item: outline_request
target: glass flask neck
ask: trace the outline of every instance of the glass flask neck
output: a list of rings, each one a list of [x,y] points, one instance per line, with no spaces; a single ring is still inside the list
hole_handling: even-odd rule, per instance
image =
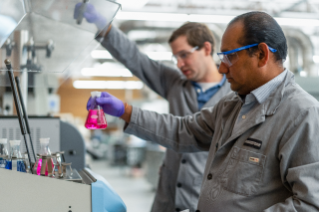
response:
[[[100,110],[101,109],[100,106],[96,103],[96,99],[99,97],[92,97],[92,99],[91,108],[89,109],[94,110]]]
[[[13,147],[12,145],[11,152],[11,158],[22,158],[22,156],[20,150],[20,146],[18,145],[14,145]]]
[[[51,155],[50,149],[49,148],[49,144],[41,144],[40,151],[40,155]]]

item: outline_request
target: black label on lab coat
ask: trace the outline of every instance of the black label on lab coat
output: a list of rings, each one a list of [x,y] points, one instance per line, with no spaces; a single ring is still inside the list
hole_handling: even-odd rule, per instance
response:
[[[252,147],[258,149],[260,149],[262,145],[262,141],[252,138],[247,138],[247,139],[244,143],[244,145]]]

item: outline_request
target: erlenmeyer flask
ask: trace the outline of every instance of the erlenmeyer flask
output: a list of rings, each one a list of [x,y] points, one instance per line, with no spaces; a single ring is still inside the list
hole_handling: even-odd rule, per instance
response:
[[[101,92],[95,91],[96,92],[91,92],[91,96],[92,100],[91,107],[89,110],[89,113],[86,120],[85,127],[88,129],[103,129],[107,127],[107,124],[104,112],[100,106],[96,104],[96,98],[100,97],[101,96]]]
[[[12,169],[14,171],[26,172],[26,168],[20,151],[20,146],[21,140],[10,140],[11,151]]]

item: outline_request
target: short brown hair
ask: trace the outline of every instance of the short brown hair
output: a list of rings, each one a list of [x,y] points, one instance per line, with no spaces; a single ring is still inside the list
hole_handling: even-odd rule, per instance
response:
[[[210,30],[207,25],[200,23],[191,22],[187,22],[173,32],[168,42],[170,43],[174,41],[180,36],[185,35],[187,38],[188,44],[194,47],[197,46],[201,49],[206,41],[211,43],[212,46],[211,55],[213,55],[215,46],[215,40],[213,34]]]

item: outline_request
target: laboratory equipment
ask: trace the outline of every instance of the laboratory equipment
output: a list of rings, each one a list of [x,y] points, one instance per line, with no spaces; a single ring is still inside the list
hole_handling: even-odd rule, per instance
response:
[[[73,174],[74,175],[80,176],[82,180],[80,182],[76,183],[69,180],[57,179],[22,173],[20,172],[13,172],[9,170],[0,169],[1,205],[1,211],[30,211],[34,212],[53,211],[102,212],[108,212],[112,211],[121,212],[126,212],[126,207],[120,196],[115,192],[107,181],[97,177],[88,169],[86,168],[77,172],[75,170]],[[45,195],[41,195],[45,190]]]
[[[91,97],[92,99],[91,104],[87,118],[85,125],[86,128],[89,129],[103,129],[107,127],[107,124],[103,109],[96,103],[96,98],[102,97],[101,96],[101,92],[95,91],[93,92],[91,92]]]
[[[65,152],[55,152],[57,153],[52,153],[52,157],[54,165],[54,175],[60,178],[64,177],[63,176],[62,163],[62,157],[61,155]]]
[[[73,178],[73,173],[72,166],[71,168],[72,163],[62,163],[63,174],[65,178],[71,178],[69,179]]]
[[[20,146],[21,140],[10,140],[11,152],[12,169],[14,171],[26,172],[26,168],[24,164],[24,163],[20,150]]]
[[[49,144],[50,138],[40,138],[40,153],[37,158],[35,165],[34,163],[33,172],[35,174],[45,176],[53,176],[54,168],[54,164],[53,160],[51,156],[51,152],[49,146]]]
[[[0,168],[5,168],[6,166],[6,161],[8,160],[9,156],[7,148],[7,140],[6,138],[2,138],[1,140],[0,138]]]
[[[40,143],[39,139],[42,137],[50,137],[50,142],[49,146],[51,153],[64,151],[65,161],[72,162],[72,168],[79,170],[83,169],[85,166],[85,154],[86,150],[84,138],[83,137],[75,126],[62,120],[58,117],[38,116],[29,116],[28,118],[30,126],[31,135],[34,148],[36,154],[40,154]],[[12,140],[16,138],[22,138],[18,120],[16,116],[0,116],[0,138],[8,138],[8,140]],[[26,148],[24,144],[25,143],[21,143],[20,148],[21,153],[26,152]],[[33,163],[36,161],[34,159]]]

